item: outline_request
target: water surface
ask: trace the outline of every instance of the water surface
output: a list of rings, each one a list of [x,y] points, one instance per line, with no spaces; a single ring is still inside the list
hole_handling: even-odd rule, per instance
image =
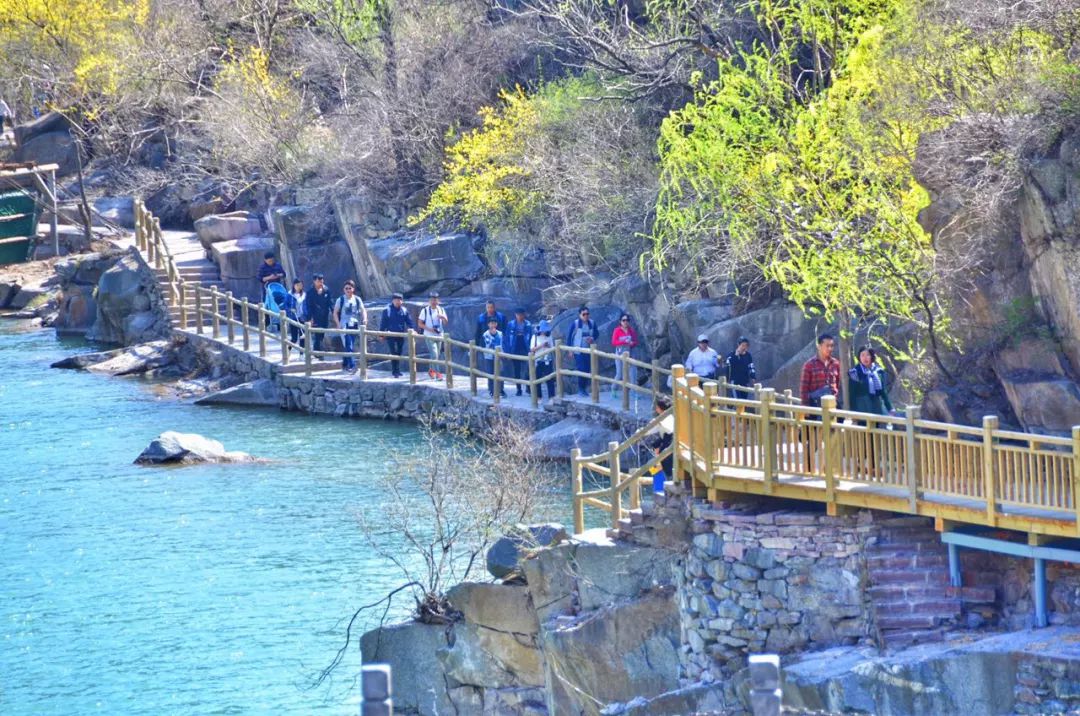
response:
[[[51,361],[92,347],[58,341],[51,331],[27,330],[24,324],[0,322],[0,671],[0,714],[354,714],[358,698],[345,679],[315,691],[306,687],[342,643],[341,619],[359,605],[374,601],[403,580],[365,546],[356,515],[361,509],[377,514],[388,452],[416,444],[415,428],[401,424],[194,405],[163,397],[145,382],[47,368]],[[130,464],[147,443],[163,430],[196,432],[221,440],[226,448],[272,459],[270,464],[147,468]],[[354,651],[340,671],[343,677],[359,670],[359,657]]]

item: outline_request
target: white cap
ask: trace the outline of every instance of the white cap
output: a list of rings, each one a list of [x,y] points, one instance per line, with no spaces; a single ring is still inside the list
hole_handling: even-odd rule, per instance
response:
[[[709,340],[708,336],[705,334],[699,334],[697,338],[698,343],[699,342],[708,342]]]

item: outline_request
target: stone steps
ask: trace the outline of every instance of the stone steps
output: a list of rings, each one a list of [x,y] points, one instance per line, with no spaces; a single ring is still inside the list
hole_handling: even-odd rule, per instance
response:
[[[922,643],[942,640],[948,627],[959,619],[963,602],[959,593],[954,593],[949,585],[947,549],[925,518],[912,517],[890,520],[879,533],[879,543],[868,548],[866,557],[870,581],[868,593],[874,605],[875,621],[885,647],[896,648]]]

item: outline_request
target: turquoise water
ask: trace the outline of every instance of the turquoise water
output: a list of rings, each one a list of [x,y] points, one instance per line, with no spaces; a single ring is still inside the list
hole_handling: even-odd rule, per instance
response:
[[[324,418],[262,410],[198,407],[161,396],[145,382],[47,368],[51,361],[89,347],[58,341],[51,331],[29,331],[17,324],[0,322],[0,687],[0,714],[356,714],[358,697],[350,676],[360,669],[358,652],[351,652],[333,685],[310,689],[313,676],[330,661],[343,640],[342,618],[401,583],[399,574],[369,553],[358,525],[357,513],[377,510],[387,450],[407,448],[418,440],[412,427],[400,424]],[[130,463],[154,436],[167,429],[196,432],[221,440],[227,448],[273,459],[271,464],[142,469]]]

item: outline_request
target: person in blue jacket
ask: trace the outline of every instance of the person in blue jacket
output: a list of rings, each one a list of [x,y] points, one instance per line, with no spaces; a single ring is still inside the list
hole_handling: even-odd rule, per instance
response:
[[[525,308],[517,307],[515,311],[515,317],[508,322],[504,335],[504,351],[513,355],[527,357],[530,350],[530,343],[534,330],[533,324],[526,318]],[[528,364],[526,360],[520,360],[510,359],[512,377],[516,380],[520,380],[523,372],[528,379]],[[517,383],[516,395],[521,396],[524,392],[521,384]]]
[[[380,330],[398,333],[405,333],[409,330],[414,329],[414,323],[408,311],[403,305],[403,295],[399,293],[394,293],[391,302],[384,311],[381,319]],[[403,352],[404,338],[400,336],[387,337],[389,352],[394,355],[401,356]],[[399,360],[392,358],[391,363],[393,377],[398,378],[402,375],[399,369]]]
[[[478,316],[476,321],[474,342],[479,346],[483,345],[485,340],[483,336],[488,330],[488,322],[493,318],[496,320],[499,333],[504,333],[506,326],[506,319],[504,315],[496,309],[495,302],[489,299],[486,304],[485,311]]]
[[[590,319],[590,311],[586,305],[579,308],[579,317],[573,321],[568,331],[566,339],[567,345],[586,350],[581,352],[575,352],[575,370],[579,372],[590,373],[591,369],[590,354],[586,351],[599,339],[599,331],[596,322]],[[578,395],[589,396],[590,378],[578,376]]]

